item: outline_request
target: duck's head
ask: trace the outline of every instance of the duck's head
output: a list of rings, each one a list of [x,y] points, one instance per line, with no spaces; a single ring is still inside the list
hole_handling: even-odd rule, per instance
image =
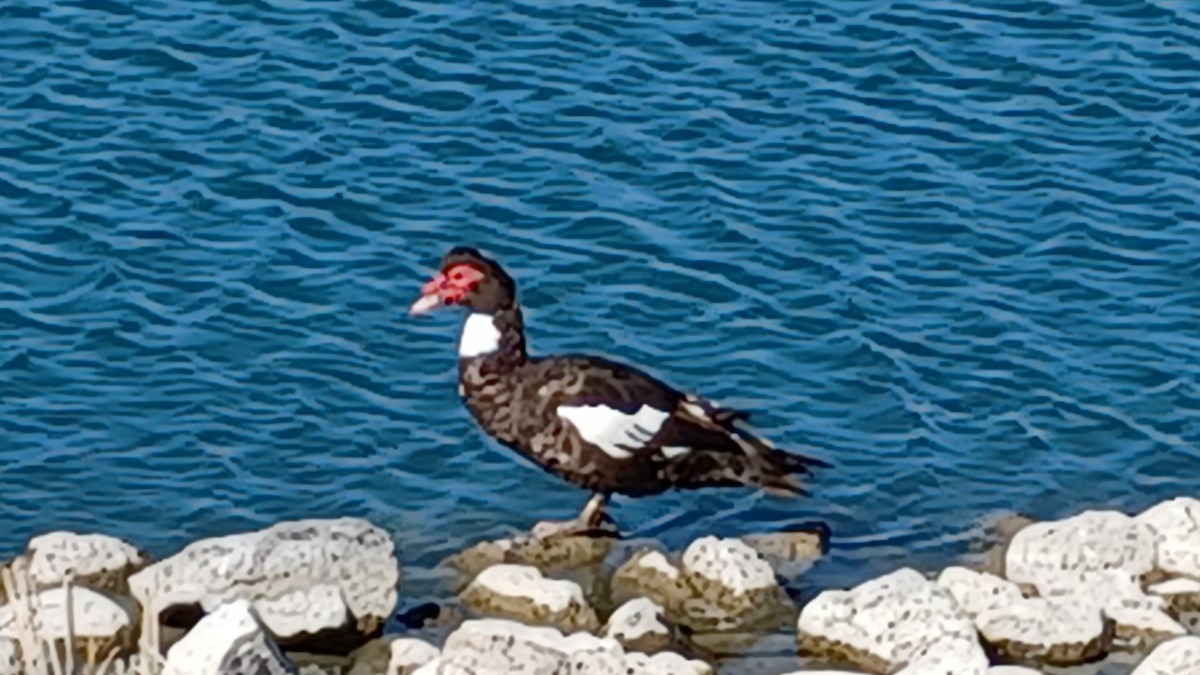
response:
[[[456,247],[446,254],[442,261],[439,272],[422,287],[420,296],[410,307],[410,315],[426,314],[439,307],[459,306],[468,308],[476,312],[490,314],[513,305],[515,297],[515,284],[498,263],[471,247]]]

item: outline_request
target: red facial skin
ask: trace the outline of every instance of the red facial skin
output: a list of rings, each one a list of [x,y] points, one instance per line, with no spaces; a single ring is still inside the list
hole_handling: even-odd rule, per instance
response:
[[[437,295],[444,305],[451,305],[460,304],[468,293],[475,289],[485,276],[483,272],[468,264],[458,264],[450,267],[438,274],[430,281],[422,287],[422,296]]]

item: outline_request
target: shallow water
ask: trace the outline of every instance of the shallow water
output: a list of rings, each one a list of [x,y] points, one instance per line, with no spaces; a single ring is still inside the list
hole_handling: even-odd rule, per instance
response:
[[[703,533],[741,534],[822,519],[834,529],[833,553],[805,581],[809,588],[849,584],[906,563],[931,570],[965,552],[981,518],[1010,509],[1045,519],[1096,506],[1132,510],[1197,488],[1200,379],[1200,171],[1200,14],[1175,1],[991,2],[593,0],[550,8],[542,3],[138,1],[6,2],[0,7],[0,459],[3,475],[0,546],[12,553],[31,535],[58,527],[114,533],[162,556],[193,539],[302,517],[365,516],[394,533],[412,570],[468,543],[576,510],[586,496],[522,464],[480,436],[455,397],[456,316],[414,321],[403,311],[447,247],[475,243],[499,256],[519,281],[534,351],[589,351],[643,364],[670,383],[755,412],[758,427],[780,443],[834,460],[805,500],[779,501],[746,491],[712,491],[619,502],[613,513],[628,531],[678,546]]]

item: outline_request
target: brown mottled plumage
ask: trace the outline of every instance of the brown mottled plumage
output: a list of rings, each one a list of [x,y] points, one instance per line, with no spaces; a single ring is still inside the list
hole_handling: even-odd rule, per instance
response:
[[[585,522],[570,521],[568,529],[595,526],[604,500],[609,494],[651,495],[673,488],[753,486],[786,496],[804,493],[795,475],[826,462],[780,451],[737,424],[747,416],[677,390],[629,366],[596,357],[573,355],[537,358],[527,355],[521,312],[516,301],[515,284],[499,265],[470,248],[455,248],[445,257],[440,273],[426,285],[412,312],[418,315],[441,305],[465,306],[473,311],[460,344],[460,387],[468,408],[485,432],[557,476],[603,496],[590,502]]]

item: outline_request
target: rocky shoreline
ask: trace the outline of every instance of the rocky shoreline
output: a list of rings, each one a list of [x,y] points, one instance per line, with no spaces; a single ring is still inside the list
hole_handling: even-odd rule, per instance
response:
[[[286,522],[261,531],[202,540],[157,563],[136,548],[112,537],[59,532],[38,537],[1,571],[5,602],[0,608],[0,674],[246,675],[296,673],[311,675],[500,675],[517,674],[710,675],[725,671],[727,660],[769,635],[787,634],[793,663],[761,674],[1000,675],[1119,672],[1141,675],[1200,675],[1200,500],[1179,497],[1134,516],[1094,510],[1061,521],[1023,524],[981,566],[947,568],[932,576],[905,567],[847,590],[826,590],[801,606],[784,590],[823,554],[827,536],[819,530],[777,533],[734,539],[702,537],[677,554],[614,539],[567,538],[544,543],[527,536],[484,542],[445,561],[458,580],[455,600],[405,612],[406,631],[396,632],[393,618],[403,590],[394,541],[385,531],[359,518]]]

